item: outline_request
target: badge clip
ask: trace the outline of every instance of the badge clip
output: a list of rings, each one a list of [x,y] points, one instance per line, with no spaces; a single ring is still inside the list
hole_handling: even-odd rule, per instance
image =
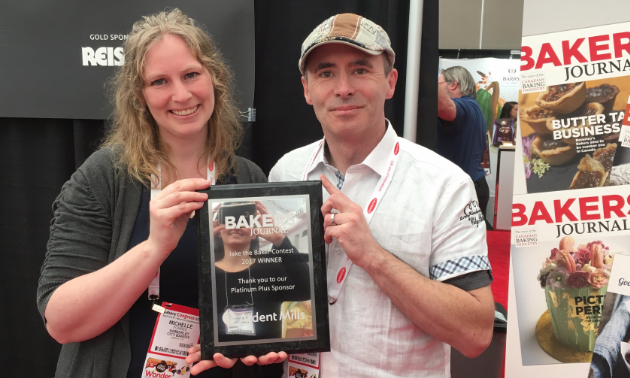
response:
[[[165,308],[159,305],[154,303],[152,307],[152,310],[159,313],[163,314],[165,312]]]
[[[149,298],[152,302],[152,310],[157,312],[163,314],[165,310],[165,308],[157,304],[156,301],[157,299],[158,301],[159,297],[158,295],[150,295]]]

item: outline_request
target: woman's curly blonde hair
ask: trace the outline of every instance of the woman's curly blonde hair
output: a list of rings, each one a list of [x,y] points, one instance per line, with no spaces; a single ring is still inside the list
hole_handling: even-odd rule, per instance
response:
[[[159,178],[158,163],[176,176],[176,172],[166,153],[166,148],[160,138],[158,126],[148,108],[142,92],[145,82],[143,77],[146,52],[166,34],[179,36],[185,41],[193,55],[206,67],[212,78],[215,99],[214,110],[208,124],[208,132],[204,152],[215,163],[215,175],[218,180],[228,174],[235,162],[235,152],[242,140],[243,130],[238,118],[238,112],[233,99],[233,75],[211,38],[192,20],[178,9],[174,9],[145,17],[134,23],[132,30],[124,44],[124,63],[111,82],[114,105],[113,120],[101,147],[122,148],[118,162],[119,169],[125,167],[130,176],[146,184],[150,182],[152,173]]]

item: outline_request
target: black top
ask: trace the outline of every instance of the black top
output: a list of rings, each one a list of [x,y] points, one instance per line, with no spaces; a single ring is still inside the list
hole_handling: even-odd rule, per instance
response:
[[[160,300],[156,303],[169,302],[198,309],[197,257],[196,252],[196,227],[194,218],[189,220],[186,228],[177,246],[166,259],[160,267]],[[129,311],[130,319],[130,342],[132,355],[127,378],[137,378],[142,376],[144,364],[155,325],[158,313],[152,310],[152,303],[148,298],[148,292],[144,291]],[[150,219],[149,210],[150,192],[148,188],[143,188],[141,202],[129,245],[129,249],[148,239],[149,234],[149,223]],[[220,368],[213,368],[196,377],[232,377],[231,371]]]
[[[289,301],[303,301],[311,299],[309,265],[304,260],[304,256],[297,251],[286,237],[280,246],[271,248],[276,251],[280,250],[284,253],[273,253],[261,256],[252,256],[256,262],[243,271],[232,273],[227,273],[221,269],[216,269],[216,286],[218,327],[219,341],[237,341],[255,339],[282,338],[282,323],[280,319],[282,302]],[[253,314],[256,318],[265,317],[266,321],[254,321],[255,336],[232,334],[226,335],[226,326],[222,319],[223,312],[228,309],[228,305],[240,307],[253,307]],[[282,262],[260,262],[266,259],[275,259],[279,257]],[[264,281],[257,283],[252,283],[260,280]],[[292,288],[285,291],[285,287]]]

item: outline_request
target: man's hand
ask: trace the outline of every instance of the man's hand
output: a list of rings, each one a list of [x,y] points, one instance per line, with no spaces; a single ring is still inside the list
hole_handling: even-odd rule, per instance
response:
[[[356,265],[364,268],[373,261],[380,258],[385,251],[376,242],[372,236],[367,222],[363,214],[362,208],[347,197],[322,174],[320,178],[324,187],[330,195],[329,199],[322,206],[321,211],[324,218],[325,239],[326,243],[330,244],[334,238],[338,239],[346,254],[352,261]],[[334,208],[339,212],[334,215],[334,223],[331,222],[331,215]]]
[[[215,353],[213,356],[213,360],[201,360],[200,344],[197,344],[189,349],[189,354],[186,358],[186,363],[191,364],[196,363],[191,369],[191,374],[196,375],[206,370],[219,366],[228,369],[233,367],[237,360],[236,358],[228,358],[219,353]],[[240,359],[247,367],[255,364],[266,365],[274,363],[279,363],[283,361],[287,358],[287,354],[284,352],[271,352],[266,355],[258,357],[254,356],[248,356]]]

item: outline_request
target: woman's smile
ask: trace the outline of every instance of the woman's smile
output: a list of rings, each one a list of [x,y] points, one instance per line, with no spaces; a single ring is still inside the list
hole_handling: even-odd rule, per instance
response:
[[[191,108],[182,110],[178,110],[172,109],[171,112],[177,116],[183,117],[190,116],[196,113],[198,109],[199,105],[197,105]]]

